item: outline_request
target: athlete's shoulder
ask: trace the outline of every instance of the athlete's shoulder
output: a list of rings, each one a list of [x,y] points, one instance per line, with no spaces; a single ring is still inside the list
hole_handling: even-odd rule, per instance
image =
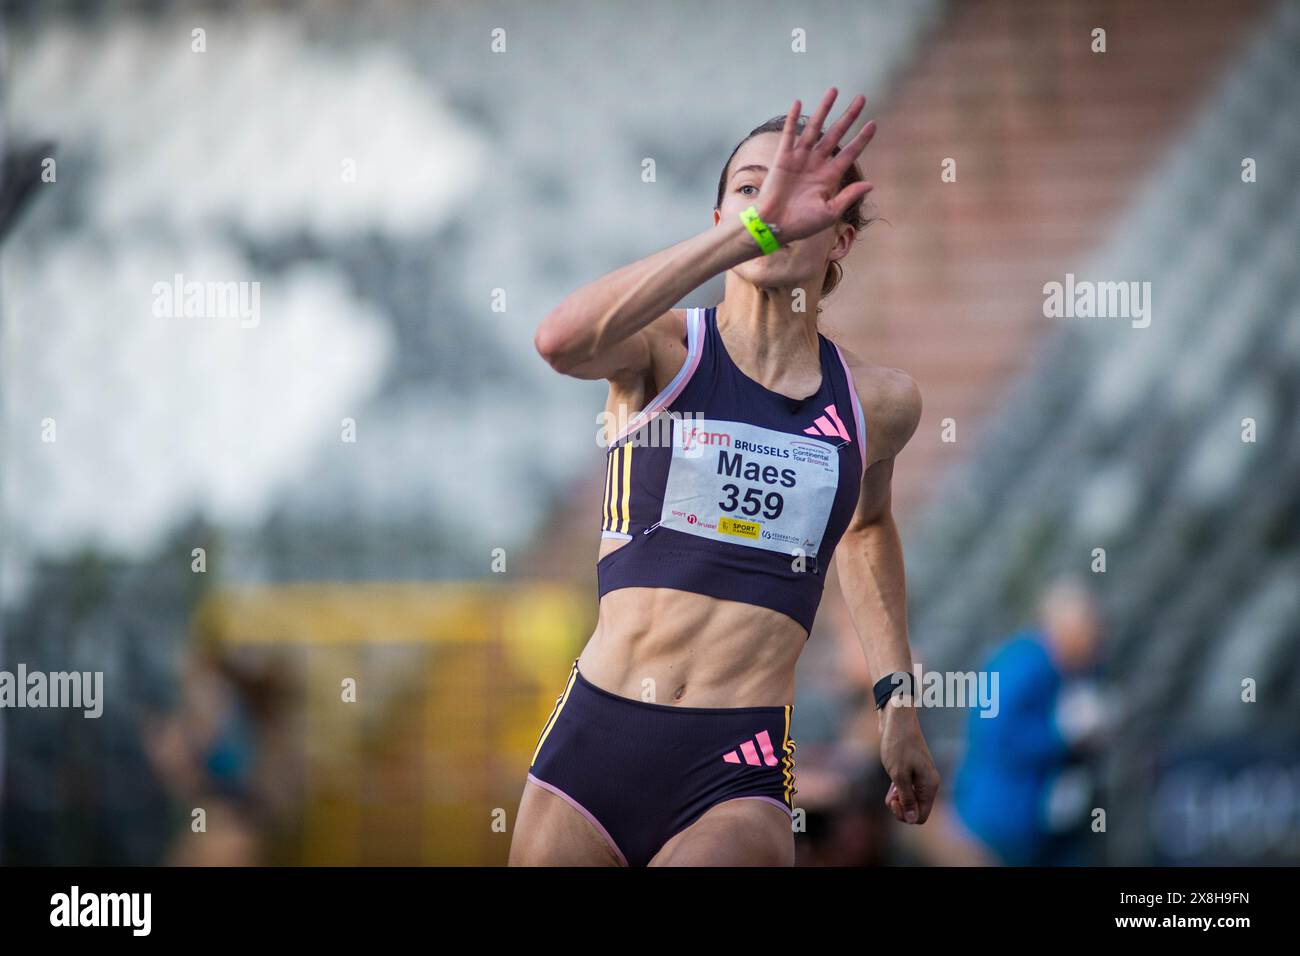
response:
[[[687,319],[689,310],[685,308],[671,308],[646,326],[645,330],[652,338],[674,342],[683,342],[687,334]]]
[[[893,457],[905,446],[917,429],[922,411],[921,392],[914,379],[903,370],[869,363],[850,350],[841,346],[840,350],[850,371],[867,426],[872,458],[876,460]]]
[[[611,402],[615,399],[631,403],[637,403],[661,392],[683,367],[688,359],[687,308],[672,308],[643,327],[636,335],[644,350],[644,358],[636,367],[617,377],[610,377]]]
[[[646,326],[644,331],[650,347],[655,378],[665,381],[672,378],[687,359],[688,347],[688,309],[672,308]]]
[[[647,388],[652,395],[658,388],[653,384],[663,378],[664,369],[675,363],[679,368],[686,355],[686,309],[670,309],[648,323],[627,339],[613,347],[623,353],[625,360],[619,363],[613,372],[603,375],[609,382],[611,395],[620,395],[624,401],[635,401],[637,395]]]

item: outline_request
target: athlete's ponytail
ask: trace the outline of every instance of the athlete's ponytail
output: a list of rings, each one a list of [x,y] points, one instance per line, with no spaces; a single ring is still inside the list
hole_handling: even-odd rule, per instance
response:
[[[783,131],[786,117],[782,115],[771,118],[755,128],[736,145],[724,166],[719,179],[715,209],[720,209],[724,195],[730,163],[741,146],[756,135],[773,132],[778,134]],[[865,196],[846,209],[841,217],[842,221],[860,231],[878,218],[864,214]],[[843,269],[838,261],[832,261],[828,265],[819,296],[824,299],[835,289],[843,277]],[[863,176],[855,161],[845,173],[840,185],[841,190],[852,183],[863,181]],[[795,134],[801,135],[810,117],[803,115],[798,118]],[[832,156],[840,152],[840,146],[832,148]]]

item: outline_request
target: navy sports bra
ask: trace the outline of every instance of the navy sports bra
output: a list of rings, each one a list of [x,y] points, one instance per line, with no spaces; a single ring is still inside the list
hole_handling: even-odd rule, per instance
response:
[[[851,375],[838,347],[819,332],[822,384],[814,395],[797,400],[769,390],[743,373],[731,360],[717,330],[715,309],[687,309],[687,359],[678,374],[614,439],[607,456],[602,535],[630,542],[597,561],[598,595],[626,587],[656,587],[683,590],[769,608],[788,615],[810,632],[835,546],[847,528],[858,500],[865,461],[865,423]]]

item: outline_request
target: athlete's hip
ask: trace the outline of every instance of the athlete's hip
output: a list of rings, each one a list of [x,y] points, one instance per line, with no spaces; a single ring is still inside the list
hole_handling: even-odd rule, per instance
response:
[[[633,866],[648,861],[664,843],[718,803],[736,799],[762,799],[793,813],[795,744],[791,733],[792,707],[702,708],[656,704],[614,695],[588,681],[575,661],[566,685],[540,734],[529,769],[530,782],[561,797],[594,822]]]

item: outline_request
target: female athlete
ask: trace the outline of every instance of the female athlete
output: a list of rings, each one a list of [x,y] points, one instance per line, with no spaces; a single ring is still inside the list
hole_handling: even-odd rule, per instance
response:
[[[902,550],[889,503],[893,460],[918,426],[921,396],[907,374],[863,362],[818,332],[818,302],[837,284],[840,265],[864,222],[860,206],[870,189],[854,163],[875,133],[869,122],[841,149],[838,145],[864,107],[861,96],[822,134],[837,93],[832,87],[809,121],[796,99],[787,115],[760,126],[738,145],[722,171],[712,228],[585,285],[548,314],[534,335],[537,350],[556,371],[581,379],[607,379],[607,418],[624,423],[610,426],[598,574],[599,617],[537,742],[509,854],[511,865],[793,865],[794,748],[790,727],[797,660],[811,629],[832,556],[873,679],[910,671]],[[881,762],[893,782],[884,800],[900,822],[925,823],[940,783],[913,706],[881,708]],[[715,309],[673,309],[674,302],[725,271],[725,296]]]

